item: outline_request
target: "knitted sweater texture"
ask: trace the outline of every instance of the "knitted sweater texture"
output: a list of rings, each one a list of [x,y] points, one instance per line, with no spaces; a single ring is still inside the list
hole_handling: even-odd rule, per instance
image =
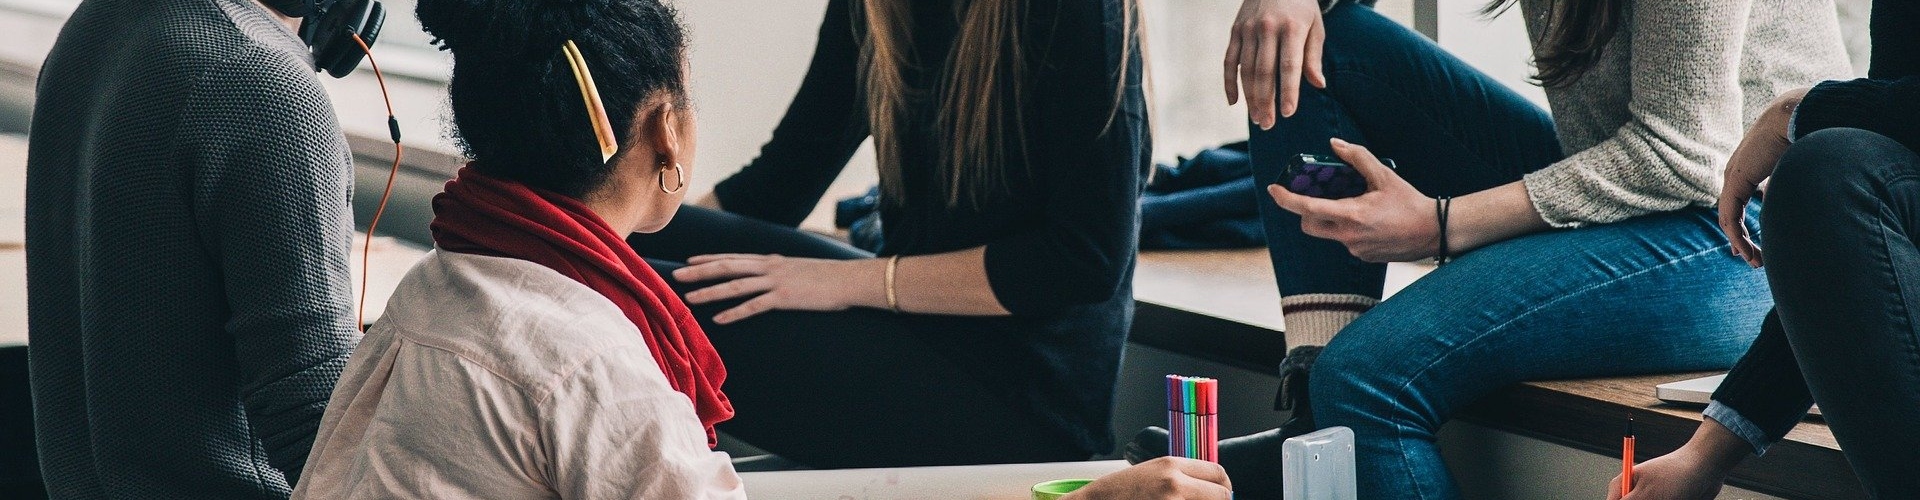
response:
[[[1546,221],[1559,228],[1613,222],[1636,216],[1716,203],[1726,162],[1748,126],[1779,93],[1829,79],[1844,78],[1851,74],[1832,0],[1628,0],[1619,31],[1604,49],[1596,66],[1571,85],[1545,89],[1566,159],[1525,176],[1524,184],[1535,207]],[[1539,40],[1547,29],[1554,0],[1520,0],[1530,37]]]
[[[348,266],[351,175],[349,151],[303,44],[256,3],[246,0],[86,0],[70,17],[41,71],[28,157],[27,230],[31,377],[42,471],[54,498],[284,498],[303,465],[331,390],[356,342]]]

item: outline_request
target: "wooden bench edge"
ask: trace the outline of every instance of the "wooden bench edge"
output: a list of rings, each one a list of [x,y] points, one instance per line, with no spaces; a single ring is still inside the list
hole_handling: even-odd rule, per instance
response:
[[[1641,408],[1530,384],[1521,384],[1491,393],[1456,416],[1462,420],[1609,457],[1619,457],[1623,421],[1630,412],[1635,417],[1637,458],[1644,460],[1672,452],[1688,440],[1702,421],[1653,408]],[[1749,459],[1731,474],[1728,484],[1766,494],[1791,498],[1822,499],[1863,499],[1868,497],[1840,450],[1785,439],[1771,447],[1764,456]]]

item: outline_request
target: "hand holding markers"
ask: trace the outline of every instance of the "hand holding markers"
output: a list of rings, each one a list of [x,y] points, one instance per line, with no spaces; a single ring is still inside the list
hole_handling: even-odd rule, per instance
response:
[[[1105,476],[1084,487],[1061,498],[1061,500],[1231,500],[1233,496],[1230,481],[1225,471],[1215,463],[1175,457],[1160,457]]]
[[[1229,500],[1233,497],[1231,484],[1225,471],[1218,465],[1217,380],[1167,374],[1169,428],[1171,432],[1170,455],[1150,460],[1106,476],[1064,496],[1060,500],[1104,499],[1179,500]],[[1047,497],[1040,492],[1041,485],[1035,485],[1035,499]]]

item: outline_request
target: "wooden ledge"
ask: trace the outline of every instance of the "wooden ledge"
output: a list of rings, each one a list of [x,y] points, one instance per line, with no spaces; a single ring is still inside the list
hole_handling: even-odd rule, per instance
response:
[[[1636,421],[1638,459],[1643,460],[1672,452],[1689,439],[1702,421],[1700,409],[1667,404],[1652,396],[1655,385],[1710,375],[1714,372],[1575,380],[1527,382],[1489,395],[1457,416],[1464,420],[1611,457],[1619,457],[1624,420],[1629,413]],[[1766,494],[1799,499],[1861,499],[1868,498],[1825,422],[1806,420],[1789,433],[1786,439],[1772,446],[1764,456],[1748,459],[1729,477],[1728,484]]]
[[[1135,318],[1128,341],[1190,357],[1271,375],[1284,355],[1285,342],[1279,331],[1136,298]]]

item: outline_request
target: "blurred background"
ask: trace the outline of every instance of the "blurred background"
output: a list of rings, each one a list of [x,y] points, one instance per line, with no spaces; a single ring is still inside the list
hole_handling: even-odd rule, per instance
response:
[[[692,189],[700,193],[750,160],[778,121],[805,71],[826,0],[711,0],[678,4],[692,31],[693,91],[702,129]],[[1220,81],[1220,62],[1227,40],[1227,27],[1239,5],[1239,0],[1146,0],[1144,4],[1152,71],[1156,157],[1162,161],[1209,146],[1245,138],[1244,107],[1226,105]],[[1477,14],[1481,0],[1381,0],[1377,7],[1388,16],[1421,29],[1451,51],[1545,105],[1538,88],[1526,83],[1528,53],[1517,10],[1488,21]],[[411,15],[413,0],[388,0],[389,24],[375,48],[382,67],[402,80],[396,101],[410,147],[452,153],[440,120],[446,110],[437,88],[447,73],[447,59],[431,47]],[[33,78],[60,25],[79,0],[0,0],[0,133],[22,133],[27,127]],[[343,80],[326,79],[345,127],[372,137],[384,137],[384,118],[371,75],[364,71]],[[870,150],[863,150],[846,170],[833,192],[849,194],[875,182]],[[1857,60],[1864,65],[1865,29],[1847,30]],[[1866,0],[1842,0],[1842,14],[1864,15]]]
[[[784,112],[807,67],[826,0],[688,0],[677,3],[692,31],[692,90],[700,128],[698,164],[693,167],[691,194],[696,197],[752,159]],[[1244,107],[1225,104],[1220,61],[1239,0],[1143,0],[1152,83],[1155,159],[1162,161],[1247,137]],[[0,0],[0,351],[26,344],[23,200],[27,132],[37,69],[78,0]],[[405,137],[408,161],[380,233],[419,245],[427,244],[425,202],[462,161],[445,132],[444,82],[449,61],[419,29],[412,16],[413,0],[383,0],[392,13],[374,52],[388,77]],[[1607,458],[1470,424],[1450,424],[1443,438],[1456,474],[1475,498],[1553,498],[1605,489]],[[1517,9],[1490,20],[1477,14],[1485,0],[1379,0],[1379,11],[1435,39],[1445,48],[1544,106],[1543,93],[1527,82],[1529,53]],[[1140,296],[1176,296],[1196,304],[1240,304],[1240,312],[1215,315],[1276,332],[1281,326],[1270,266],[1262,251],[1208,260],[1216,274],[1182,284],[1183,263],[1168,267],[1146,259],[1135,282]],[[356,220],[364,229],[392,159],[378,87],[366,66],[342,80],[323,78],[356,156]],[[1205,364],[1131,344],[1123,377],[1152,377],[1175,371],[1218,376],[1241,388],[1222,403],[1254,417],[1223,422],[1225,433],[1237,434],[1273,425],[1281,415],[1260,409],[1272,405],[1272,375]],[[28,418],[23,365],[16,370],[9,357],[0,361],[0,385],[0,397],[0,450],[31,446],[12,424]],[[877,180],[869,147],[854,157],[805,227],[829,231],[834,199],[860,193]],[[1868,0],[1837,0],[1856,69],[1865,72]],[[1124,437],[1159,417],[1152,393],[1122,394],[1115,429]],[[1738,489],[1722,498],[1769,498]]]
[[[701,126],[699,161],[692,179],[695,193],[703,191],[753,158],[779,119],[805,71],[826,0],[787,0],[771,1],[711,0],[678,4],[692,31],[693,91]],[[1226,105],[1220,79],[1220,63],[1227,39],[1227,27],[1239,5],[1239,0],[1148,0],[1144,2],[1153,86],[1156,158],[1162,160],[1246,136],[1243,107]],[[1428,33],[1451,51],[1545,105],[1538,88],[1524,82],[1528,71],[1526,45],[1516,10],[1489,21],[1478,16],[1481,0],[1381,0],[1377,7],[1388,16]],[[411,15],[413,0],[387,0],[389,23],[376,47],[378,59],[389,74],[397,76],[396,99],[409,147],[451,153],[456,151],[446,139],[441,119],[446,111],[438,88],[447,73],[447,58],[431,47]],[[79,0],[0,0],[0,133],[22,133],[27,127],[33,78],[61,23]],[[384,136],[384,118],[370,73],[363,71],[343,80],[325,79],[346,129],[376,138]],[[874,181],[870,150],[862,150],[834,188],[835,193],[855,192]],[[1865,12],[1863,0],[1843,0],[1843,11]],[[1849,30],[1850,43],[1865,48],[1865,30]]]
[[[693,93],[701,131],[692,190],[702,192],[752,159],[784,111],[806,70],[826,0],[681,2],[678,6],[692,31]],[[1238,0],[1150,0],[1145,3],[1154,92],[1157,158],[1169,161],[1174,155],[1245,137],[1244,108],[1226,105],[1219,75],[1227,25],[1239,5]],[[429,45],[430,38],[420,31],[412,15],[413,0],[385,0],[392,15],[376,47],[376,57],[394,82],[395,101],[409,148],[450,153],[457,151],[445,137],[442,118],[446,111],[441,90],[449,60]],[[33,78],[60,25],[78,0],[0,0],[0,133],[22,133],[27,126]],[[341,81],[325,78],[342,122],[349,132],[376,138],[384,136],[385,121],[372,75],[364,70]],[[854,193],[876,181],[869,148],[856,155],[833,192]],[[1524,73],[1524,51],[1486,56],[1486,64],[1507,65],[1517,84]],[[1411,23],[1411,0],[1384,0],[1379,7],[1393,17]],[[1503,47],[1524,46],[1517,39]]]

